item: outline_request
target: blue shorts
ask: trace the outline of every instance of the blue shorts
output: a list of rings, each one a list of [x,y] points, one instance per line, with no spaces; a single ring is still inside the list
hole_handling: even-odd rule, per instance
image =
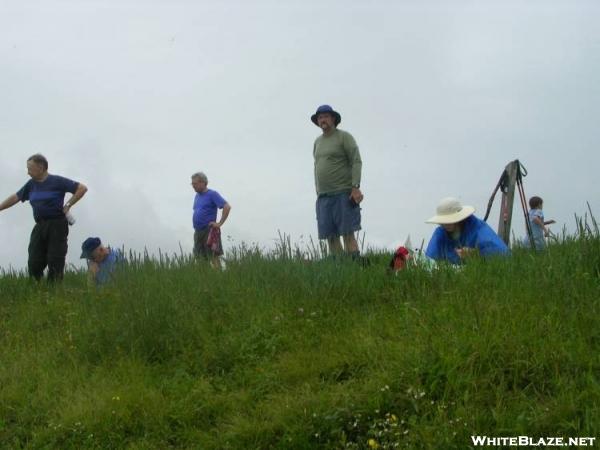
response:
[[[317,198],[316,207],[316,212],[318,227],[318,235],[319,239],[325,239],[350,234],[361,229],[361,209],[359,205],[350,200],[350,191],[337,194],[329,195],[321,195]]]

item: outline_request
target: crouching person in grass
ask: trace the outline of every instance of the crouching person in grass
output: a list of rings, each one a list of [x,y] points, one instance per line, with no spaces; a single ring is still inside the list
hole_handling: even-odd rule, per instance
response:
[[[220,230],[223,224],[228,218],[231,208],[229,204],[218,192],[207,187],[208,181],[207,176],[202,172],[197,172],[191,176],[191,185],[196,193],[193,206],[194,246],[194,256],[210,259],[211,263],[214,268],[221,269],[221,263],[220,258],[223,254]],[[222,209],[220,220],[217,221],[217,215],[218,209]]]
[[[439,224],[432,236],[426,251],[427,256],[437,261],[447,261],[453,264],[461,264],[466,258],[477,254],[483,257],[494,255],[509,255],[509,250],[506,245],[487,223],[473,215],[475,208],[471,206],[463,206],[459,200],[450,197],[441,200],[437,208],[437,214],[425,222]]]
[[[90,237],[85,240],[82,245],[82,251],[81,258],[87,260],[88,266],[88,286],[103,286],[113,279],[115,274],[116,269],[124,263],[124,258],[122,253],[119,249],[115,249],[102,245],[100,238],[96,237]]]

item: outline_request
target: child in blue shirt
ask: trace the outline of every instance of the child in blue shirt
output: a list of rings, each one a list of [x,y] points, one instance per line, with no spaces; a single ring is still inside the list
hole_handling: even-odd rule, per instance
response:
[[[528,216],[531,228],[534,247],[537,250],[543,250],[546,246],[545,237],[549,237],[549,229],[545,226],[556,222],[553,220],[545,221],[543,211],[543,199],[537,196],[532,196],[529,201],[530,210]]]

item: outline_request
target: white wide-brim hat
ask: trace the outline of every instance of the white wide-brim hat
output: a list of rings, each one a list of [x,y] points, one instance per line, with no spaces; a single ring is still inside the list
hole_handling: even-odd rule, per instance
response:
[[[426,220],[426,223],[443,224],[453,224],[464,220],[475,212],[475,208],[467,205],[463,206],[457,198],[449,197],[441,200],[436,210],[436,215]]]

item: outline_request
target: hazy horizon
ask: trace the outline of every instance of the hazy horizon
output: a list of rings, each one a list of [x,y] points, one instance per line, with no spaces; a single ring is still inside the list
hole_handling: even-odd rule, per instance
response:
[[[546,218],[556,219],[555,232],[575,230],[574,214],[600,210],[600,190],[597,181],[600,99],[600,5],[593,1],[560,2],[438,1],[325,2],[153,1],[101,2],[37,1],[25,3],[9,0],[2,6],[0,53],[4,106],[0,112],[0,197],[3,201],[27,182],[26,159],[37,151],[49,158],[49,171],[85,183],[90,191],[72,210],[78,222],[70,229],[68,263],[81,268],[80,245],[87,236],[100,236],[105,243],[138,251],[191,252],[193,243],[191,174],[201,170],[209,176],[209,187],[220,192],[233,208],[222,230],[227,246],[249,241],[271,249],[281,230],[295,242],[316,239],[312,145],[320,131],[309,120],[319,104],[330,104],[343,115],[340,127],[354,135],[362,153],[363,227],[366,246],[392,250],[410,235],[415,247],[428,240],[435,227],[425,224],[442,197],[453,196],[474,207],[481,218],[504,166],[518,157],[530,173],[524,180],[526,196],[542,196]],[[30,206],[20,204],[0,213],[3,244],[0,248],[0,267],[26,268],[29,235],[34,224]],[[524,235],[524,224],[518,201],[514,202],[513,231],[517,237]],[[496,230],[500,196],[488,222]]]

